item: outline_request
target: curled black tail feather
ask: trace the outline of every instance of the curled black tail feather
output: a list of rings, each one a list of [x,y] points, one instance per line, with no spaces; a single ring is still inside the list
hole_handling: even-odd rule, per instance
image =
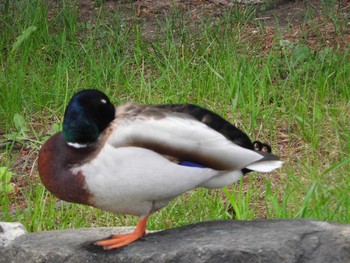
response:
[[[270,153],[272,152],[271,147],[269,144],[260,142],[261,141],[254,141],[253,144],[254,150],[257,151],[261,151]]]

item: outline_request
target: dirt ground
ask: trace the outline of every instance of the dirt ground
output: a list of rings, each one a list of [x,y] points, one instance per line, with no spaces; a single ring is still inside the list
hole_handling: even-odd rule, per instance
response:
[[[130,0],[118,1],[103,1],[102,5],[107,10],[111,10],[119,9],[122,16],[127,20],[131,19],[134,14],[144,23],[151,22],[167,15],[175,8],[183,10],[185,15],[193,21],[210,15],[219,17],[229,8],[235,6],[245,6],[245,4],[233,3],[229,0],[144,0],[134,1]],[[321,0],[311,0],[307,1],[299,0],[270,0],[268,4],[261,4],[249,5],[255,7],[258,11],[258,19],[266,21],[270,24],[273,24],[277,21],[281,26],[292,25],[299,25],[304,19],[307,10],[311,11],[316,14],[320,12],[322,4]],[[81,20],[92,20],[96,17],[99,6],[95,3],[99,1],[85,0],[77,0],[79,8],[79,16]],[[347,9],[350,1],[342,0],[337,3],[338,8]]]
[[[302,38],[312,46],[316,46],[320,40],[320,36],[315,37],[314,26],[317,25],[317,33],[321,33],[322,40],[326,45],[337,46],[344,46],[350,43],[350,0],[338,0],[332,10],[322,11],[323,5],[321,0],[311,0],[307,1],[299,0],[269,0],[264,4],[262,3],[248,6],[256,11],[256,16],[253,20],[247,27],[247,35],[255,34],[259,28],[259,23],[264,25],[265,31],[264,33],[267,50],[271,45],[276,28],[283,32],[285,40],[293,40]],[[141,32],[144,37],[152,40],[161,34],[163,29],[159,27],[159,21],[164,21],[167,15],[171,15],[175,10],[179,10],[189,27],[198,28],[192,25],[198,24],[209,17],[214,21],[219,20],[223,17],[228,9],[238,7],[246,7],[246,5],[241,3],[232,3],[232,0],[134,0],[109,1],[77,0],[78,8],[78,17],[79,21],[93,24],[99,13],[101,6],[107,15],[103,18],[107,20],[118,10],[122,20],[126,23],[138,22],[141,27]],[[338,14],[338,20],[340,19],[344,22],[340,32],[327,16],[327,12],[331,15]],[[50,1],[52,16],[57,6],[58,1],[52,0]],[[305,35],[305,30],[309,24],[310,32]],[[308,16],[308,23],[305,22]],[[239,2],[248,2],[242,0]]]

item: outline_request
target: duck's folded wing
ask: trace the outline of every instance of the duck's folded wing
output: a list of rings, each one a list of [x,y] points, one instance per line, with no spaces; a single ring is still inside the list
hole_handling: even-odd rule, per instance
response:
[[[277,157],[271,154],[261,153],[241,147],[229,140],[220,133],[209,127],[205,124],[186,114],[162,111],[153,109],[148,111],[143,111],[136,114],[126,114],[117,116],[111,127],[109,136],[107,142],[115,147],[133,146],[146,148],[165,155],[171,156],[179,160],[193,161],[217,170],[234,170],[241,169],[251,164],[261,161],[279,160]]]
[[[205,124],[220,133],[227,138],[236,144],[245,148],[254,150],[253,144],[248,136],[242,131],[219,115],[207,109],[201,107],[197,105],[189,104],[163,104],[159,105],[152,105],[152,108],[161,109],[171,112],[183,113],[189,115],[199,121]]]

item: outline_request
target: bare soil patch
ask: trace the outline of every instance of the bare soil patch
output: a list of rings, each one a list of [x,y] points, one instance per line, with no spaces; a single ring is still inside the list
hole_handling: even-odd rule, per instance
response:
[[[213,21],[218,21],[226,15],[228,10],[234,8],[243,8],[247,7],[255,10],[256,16],[248,25],[245,32],[246,36],[253,36],[252,41],[256,41],[256,33],[260,31],[262,24],[265,32],[263,32],[266,49],[271,48],[273,37],[277,31],[282,34],[286,40],[293,41],[301,41],[315,48],[318,44],[343,47],[350,42],[350,1],[345,0],[339,1],[329,10],[323,10],[322,1],[318,0],[303,1],[301,0],[281,0],[267,1],[268,5],[263,3],[252,5],[248,5],[241,3],[234,3],[228,0],[146,0],[133,1],[131,0],[113,1],[103,1],[98,5],[99,1],[85,0],[77,0],[78,16],[79,21],[94,24],[102,7],[104,11],[104,15],[103,19],[108,20],[118,13],[122,20],[127,26],[131,23],[139,23],[141,30],[141,34],[146,38],[151,40],[162,34],[165,29],[161,22],[165,21],[167,17],[172,15],[176,9],[181,14],[181,18],[185,20],[186,25],[193,30],[199,30],[197,25],[209,18]],[[58,6],[57,1],[50,1],[50,8],[49,17],[55,14]],[[341,28],[336,25],[336,20],[343,20]]]

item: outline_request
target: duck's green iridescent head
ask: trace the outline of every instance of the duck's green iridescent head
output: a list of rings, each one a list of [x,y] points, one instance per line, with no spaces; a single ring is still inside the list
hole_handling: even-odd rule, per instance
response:
[[[96,142],[101,133],[115,117],[115,108],[106,95],[102,92],[97,90],[90,89],[88,90],[84,90],[77,93],[73,96],[68,105],[65,112],[63,124],[63,131],[62,131],[64,138],[68,143],[73,144],[85,145]]]

